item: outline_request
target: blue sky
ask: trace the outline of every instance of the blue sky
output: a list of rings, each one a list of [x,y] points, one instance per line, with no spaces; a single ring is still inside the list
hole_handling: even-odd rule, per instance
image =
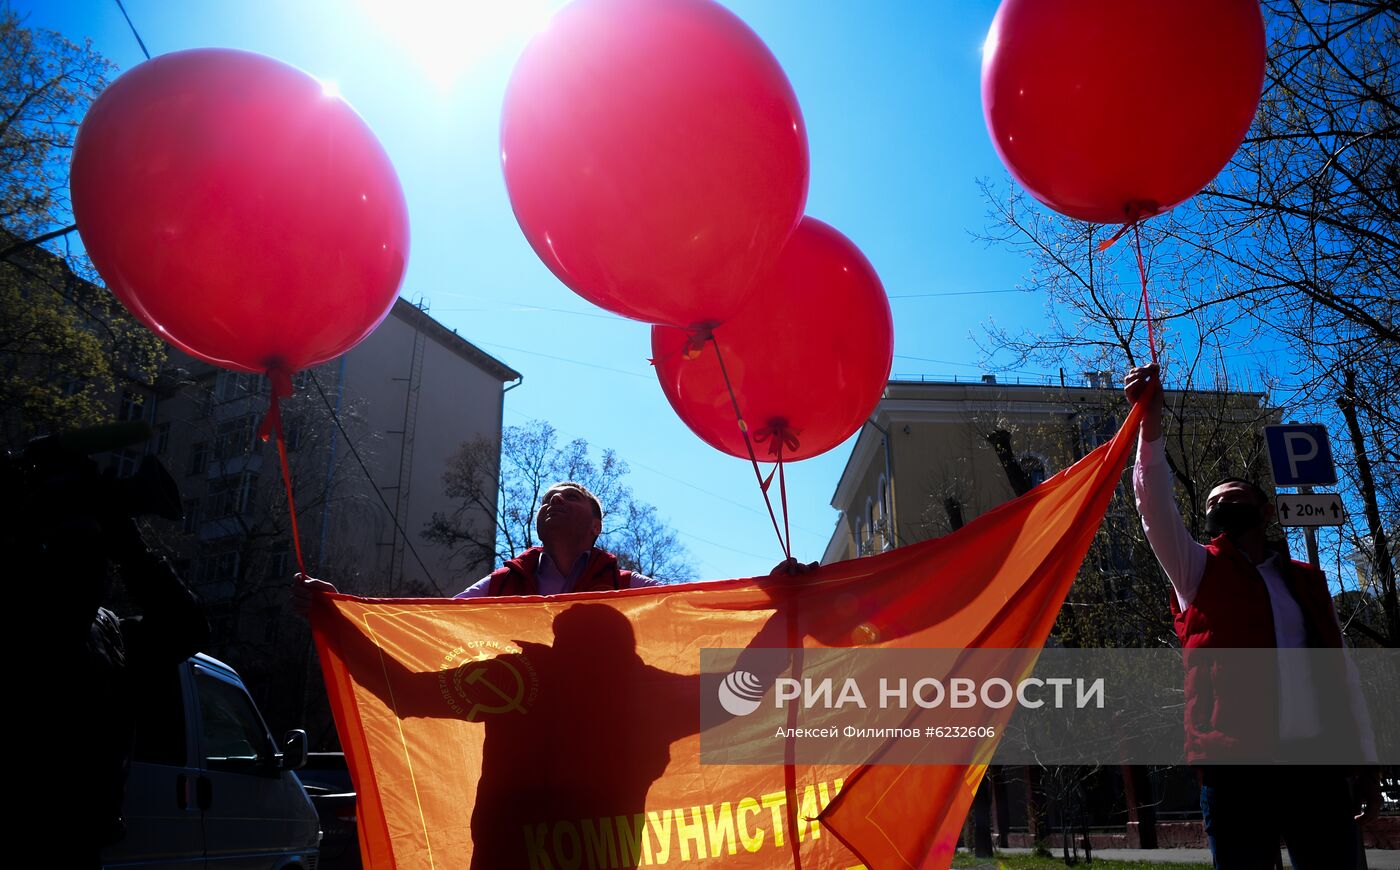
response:
[[[502,96],[514,59],[551,4],[526,1],[434,3],[417,0],[318,0],[167,3],[162,0],[126,0],[126,8],[152,55],[206,45],[258,50],[333,82],[379,136],[399,172],[409,206],[413,248],[402,296],[427,302],[431,315],[526,375],[522,386],[506,396],[506,425],[546,418],[564,435],[613,448],[632,465],[631,485],[679,530],[701,577],[712,578],[763,573],[782,556],[748,464],[707,448],[676,419],[649,369],[649,328],[596,309],[556,281],[530,250],[511,213],[499,166],[498,125]],[[1004,291],[1016,286],[1024,264],[1007,251],[986,248],[969,235],[985,222],[977,178],[1005,179],[982,122],[979,91],[980,47],[996,7],[990,0],[860,3],[736,0],[727,4],[763,38],[786,70],[803,109],[812,153],[808,213],[833,225],[858,244],[882,277],[895,316],[895,374],[974,377],[984,370],[971,337],[989,317],[1008,325],[1036,325],[1042,300]],[[31,26],[53,29],[76,41],[87,38],[124,71],[144,59],[114,0],[42,0],[14,4]],[[795,556],[818,559],[838,519],[828,504],[850,444],[791,467],[788,479]]]

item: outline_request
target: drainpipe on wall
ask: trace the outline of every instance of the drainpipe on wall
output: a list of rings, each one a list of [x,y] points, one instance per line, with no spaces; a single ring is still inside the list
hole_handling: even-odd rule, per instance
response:
[[[523,383],[523,375],[518,375],[514,382],[507,385],[501,390],[498,412],[498,444],[499,446],[499,433],[504,427],[504,402],[505,394],[519,386]],[[497,496],[495,510],[499,511],[500,495],[500,453],[498,445],[497,461]],[[498,523],[500,517],[492,516],[493,523]]]
[[[889,431],[877,424],[872,416],[866,422],[881,433],[884,447],[886,474],[888,505],[881,508],[888,507],[890,534],[895,546],[900,546],[900,536],[898,531],[895,482],[893,470],[892,445]]]

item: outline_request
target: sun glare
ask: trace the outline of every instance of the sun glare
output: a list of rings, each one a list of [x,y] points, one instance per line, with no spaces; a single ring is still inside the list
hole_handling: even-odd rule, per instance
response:
[[[543,27],[548,17],[547,0],[381,0],[363,0],[364,8],[375,29],[393,41],[422,68],[426,76],[444,91],[450,89],[476,64],[499,55],[513,58],[531,35]]]

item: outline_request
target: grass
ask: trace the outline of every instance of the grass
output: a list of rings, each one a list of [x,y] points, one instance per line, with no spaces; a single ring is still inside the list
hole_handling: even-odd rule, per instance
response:
[[[997,870],[1065,870],[1066,865],[1060,857],[1045,858],[1028,855],[999,855],[992,859],[979,859],[966,854],[957,854],[953,860],[952,867],[967,870],[981,870],[985,868]],[[1211,870],[1210,864],[1172,864],[1153,862],[1109,860],[1094,859],[1092,864],[1084,863],[1081,853],[1080,863],[1075,866],[1077,870]]]

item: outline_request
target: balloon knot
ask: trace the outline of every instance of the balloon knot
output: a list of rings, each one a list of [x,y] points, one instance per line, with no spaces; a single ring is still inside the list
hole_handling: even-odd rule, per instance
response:
[[[1125,223],[1107,239],[1098,245],[1098,251],[1103,252],[1111,247],[1134,226],[1144,220],[1161,213],[1160,205],[1155,200],[1131,200],[1124,204]]]
[[[1131,224],[1155,216],[1161,212],[1160,204],[1153,200],[1132,200],[1125,204],[1124,210],[1127,224]]]
[[[709,321],[686,328],[687,340],[681,355],[687,360],[696,360],[704,350],[705,345],[714,339],[713,330],[717,323]]]
[[[288,398],[293,394],[292,373],[276,361],[268,365],[266,372],[270,385],[271,393],[274,398]]]
[[[282,399],[289,398],[293,393],[292,373],[276,361],[269,364],[266,372],[270,386],[270,402],[268,411],[258,429],[257,436],[262,442],[267,442],[273,433],[281,430],[280,404]]]
[[[768,443],[768,454],[781,458],[785,450],[790,453],[796,451],[800,446],[800,442],[797,436],[799,432],[788,427],[788,421],[784,418],[776,417],[770,419],[766,426],[755,431],[752,439],[759,444]]]

